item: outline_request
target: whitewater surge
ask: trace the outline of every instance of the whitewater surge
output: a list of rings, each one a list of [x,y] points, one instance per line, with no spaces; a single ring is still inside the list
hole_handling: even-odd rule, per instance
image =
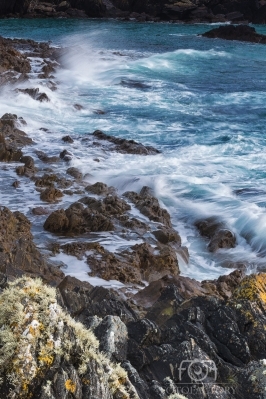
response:
[[[265,103],[266,84],[265,79],[266,46],[206,39],[196,35],[210,28],[206,26],[183,26],[164,24],[124,24],[120,22],[88,21],[61,21],[40,21],[42,29],[23,30],[23,35],[36,40],[45,40],[51,37],[53,45],[65,47],[62,67],[56,72],[54,80],[59,88],[53,92],[38,79],[38,59],[32,59],[35,68],[29,82],[21,83],[20,88],[38,87],[50,97],[50,103],[42,103],[3,87],[0,93],[0,113],[11,112],[23,117],[28,123],[26,130],[42,150],[50,155],[58,155],[65,147],[72,152],[73,158],[69,166],[78,167],[90,183],[100,181],[116,187],[120,193],[131,190],[139,191],[143,185],[150,186],[172,216],[173,224],[181,235],[183,244],[189,248],[190,263],[180,259],[181,274],[202,280],[213,278],[232,271],[233,263],[245,264],[249,271],[265,270],[266,242],[266,177],[265,124],[266,120]],[[105,152],[96,148],[88,148],[80,139],[97,129],[119,137],[133,139],[156,147],[162,151],[160,155],[143,157]],[[237,235],[237,248],[209,253],[206,240],[201,237],[194,226],[195,221],[210,216],[219,217]],[[31,208],[42,204],[31,180],[18,189],[19,198],[13,195],[9,183],[16,178],[15,167],[9,166],[6,172],[7,179],[2,177],[1,204],[23,211],[32,220]],[[34,227],[36,240],[39,246],[53,238],[42,230],[44,218],[40,217]],[[67,206],[80,197],[65,195],[62,203],[49,206],[52,210]],[[110,250],[110,240],[116,248],[131,244],[112,237],[107,244],[102,237],[100,242]],[[23,21],[13,21],[13,35],[20,37]],[[61,139],[67,133],[76,140],[68,149]],[[83,261],[76,261],[77,277],[85,274]],[[2,25],[0,35],[10,34],[9,27]],[[24,149],[39,162],[33,148]],[[73,104],[81,104],[84,109],[77,111]],[[74,266],[67,272],[75,275]],[[62,254],[56,260],[65,261]]]

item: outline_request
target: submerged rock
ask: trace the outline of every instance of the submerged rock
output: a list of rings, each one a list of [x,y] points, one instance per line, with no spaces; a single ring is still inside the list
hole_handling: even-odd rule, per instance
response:
[[[92,134],[94,138],[100,141],[103,141],[108,142],[114,144],[114,146],[110,147],[110,150],[113,150],[118,152],[130,154],[147,155],[155,155],[160,153],[160,151],[151,146],[144,146],[144,145],[133,140],[122,139],[112,136],[106,134],[99,130],[97,130]]]
[[[40,102],[49,102],[50,100],[47,95],[46,93],[41,93],[39,90],[39,88],[28,88],[24,89],[17,89],[17,93],[18,92],[29,95],[31,98]]]

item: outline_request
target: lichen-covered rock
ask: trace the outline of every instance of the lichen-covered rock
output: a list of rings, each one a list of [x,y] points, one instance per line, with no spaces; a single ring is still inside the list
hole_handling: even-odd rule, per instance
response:
[[[92,396],[107,399],[138,398],[136,391],[130,382],[124,369],[120,366],[111,362],[106,356],[99,351],[99,344],[93,333],[85,328],[82,324],[73,320],[57,303],[55,290],[44,285],[41,280],[35,280],[24,277],[10,284],[0,295],[0,354],[0,396],[5,398],[9,392],[13,399],[44,398],[72,398],[84,399]]]
[[[248,276],[246,276],[235,290],[233,294],[233,300],[248,300],[252,302],[256,302],[259,306],[260,305],[266,309],[266,273],[258,273],[260,274],[255,274]]]

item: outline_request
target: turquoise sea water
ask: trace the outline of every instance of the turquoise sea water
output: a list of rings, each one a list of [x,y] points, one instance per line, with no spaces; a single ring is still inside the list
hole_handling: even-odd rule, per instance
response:
[[[171,213],[174,225],[181,234],[184,245],[189,246],[190,264],[181,264],[183,274],[201,279],[214,277],[231,270],[223,267],[230,262],[246,262],[251,270],[265,270],[266,242],[266,69],[266,46],[262,45],[203,38],[198,35],[215,26],[201,24],[191,25],[160,23],[161,24],[91,20],[0,20],[0,36],[28,38],[40,41],[50,40],[53,46],[66,46],[65,67],[57,72],[55,79],[58,83],[58,89],[55,93],[44,87],[51,100],[50,104],[40,104],[22,95],[16,95],[4,90],[0,93],[0,109],[4,112],[15,112],[29,121],[29,132],[42,144],[45,151],[56,154],[61,145],[62,134],[81,135],[100,129],[107,133],[154,145],[163,152],[155,157],[141,157],[117,154],[103,156],[100,163],[93,162],[94,153],[80,144],[75,146],[73,165],[80,167],[83,172],[92,174],[94,181],[104,181],[117,187],[121,192],[140,189],[144,185],[149,185]],[[206,248],[206,241],[200,238],[193,224],[199,217],[218,216],[235,232],[238,244],[235,249],[223,250],[216,254],[209,254]],[[48,127],[53,133],[45,135],[38,130],[42,126]],[[77,102],[86,108],[78,113],[72,106]],[[31,87],[42,87],[32,74]],[[24,201],[33,203],[34,199],[24,192]],[[105,115],[95,115],[94,109],[105,110]],[[266,27],[258,25],[257,30],[266,34]]]

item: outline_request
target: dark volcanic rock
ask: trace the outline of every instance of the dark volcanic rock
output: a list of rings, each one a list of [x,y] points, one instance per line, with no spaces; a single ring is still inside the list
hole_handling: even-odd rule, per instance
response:
[[[218,28],[213,29],[203,34],[202,36],[210,38],[219,38],[227,40],[236,40],[250,42],[255,43],[266,44],[266,35],[258,34],[254,28],[246,25],[236,25],[238,26],[230,25],[222,26]]]
[[[96,316],[100,318],[103,318],[109,315],[119,316],[124,323],[137,320],[137,316],[133,309],[124,301],[120,298],[118,294],[102,287],[93,287],[87,282],[82,282],[73,277],[66,276],[58,286],[59,291],[62,296],[64,304],[67,308],[72,316],[78,316],[83,323],[89,327],[91,326],[91,318]]]
[[[67,150],[63,150],[60,154],[60,158],[64,160],[65,161],[69,161],[71,160],[73,156],[72,153],[71,153]]]
[[[63,137],[62,136],[62,141],[69,143],[73,143],[75,141],[71,138],[72,137],[68,135]]]
[[[196,226],[202,236],[210,239],[208,246],[209,252],[215,252],[221,248],[234,248],[236,245],[236,238],[234,234],[230,231],[222,221],[215,217],[211,217],[206,219],[198,220],[195,224]]]
[[[106,141],[111,143],[115,145],[114,146],[110,148],[118,152],[130,154],[147,155],[154,155],[160,153],[160,151],[151,146],[144,146],[144,145],[133,140],[130,140],[122,139],[112,136],[106,134],[99,130],[98,130],[93,133],[93,137],[98,140],[102,141]]]

